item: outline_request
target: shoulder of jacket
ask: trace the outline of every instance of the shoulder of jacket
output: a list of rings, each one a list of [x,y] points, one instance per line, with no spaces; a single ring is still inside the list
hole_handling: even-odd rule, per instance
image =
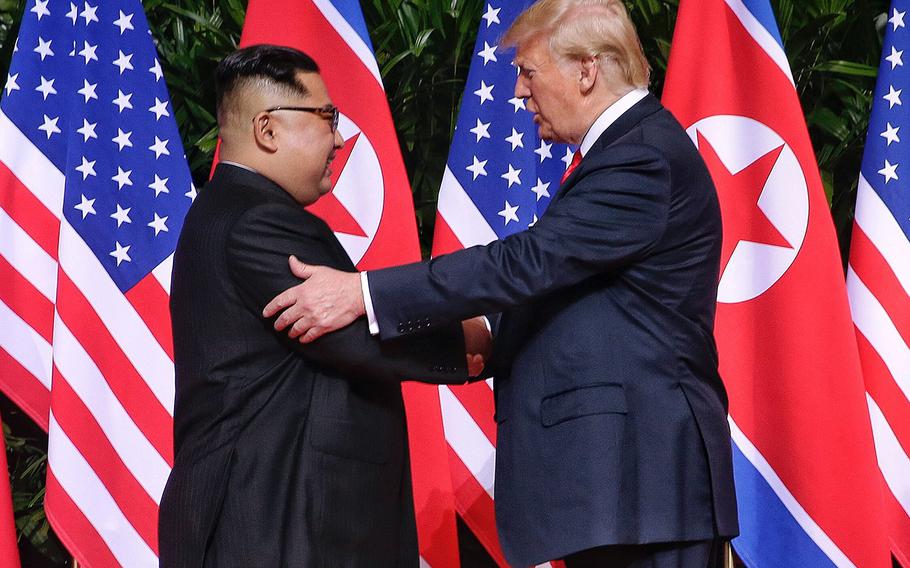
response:
[[[324,236],[331,233],[326,223],[299,205],[269,196],[260,194],[237,204],[241,209],[232,223],[231,232],[254,226],[271,227],[278,230],[296,234],[304,234],[308,236]]]
[[[590,160],[589,165],[595,169],[620,167],[624,168],[636,164],[652,164],[661,167],[668,167],[669,162],[666,149],[656,144],[645,141],[642,131],[638,129],[634,129],[618,139],[608,146],[590,154]]]

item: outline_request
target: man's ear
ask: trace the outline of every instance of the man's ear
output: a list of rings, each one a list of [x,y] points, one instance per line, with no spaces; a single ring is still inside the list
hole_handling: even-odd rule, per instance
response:
[[[596,57],[592,56],[587,56],[579,61],[579,65],[580,69],[578,81],[580,91],[584,94],[589,93],[593,88],[597,80],[599,71],[598,61]]]
[[[261,148],[270,152],[274,152],[278,149],[276,132],[275,131],[275,123],[271,119],[271,115],[267,112],[262,111],[253,118],[253,135],[257,145]]]

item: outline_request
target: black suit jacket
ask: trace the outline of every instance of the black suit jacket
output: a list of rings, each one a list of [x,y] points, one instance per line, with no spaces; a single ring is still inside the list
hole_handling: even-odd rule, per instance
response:
[[[175,463],[160,505],[160,555],[162,567],[248,566],[416,566],[418,560],[400,380],[424,377],[436,382],[463,382],[466,377],[463,338],[459,324],[416,342],[380,343],[362,321],[305,346],[275,331],[260,313],[271,297],[299,282],[290,272],[286,260],[291,253],[303,260],[353,272],[354,267],[327,225],[298,205],[284,190],[260,175],[229,165],[219,165],[211,182],[201,191],[186,219],[175,256],[171,300],[176,366]]]
[[[722,229],[716,190],[696,149],[677,121],[650,94],[625,113],[605,131],[555,196],[543,217],[531,229],[483,247],[474,247],[423,263],[368,273],[372,300],[383,338],[410,335],[408,322],[421,321],[425,330],[441,322],[503,310],[494,345],[497,444],[495,494],[497,526],[506,558],[516,566],[535,564],[596,546],[730,537],[738,533],[725,389],[718,374],[713,328]]]

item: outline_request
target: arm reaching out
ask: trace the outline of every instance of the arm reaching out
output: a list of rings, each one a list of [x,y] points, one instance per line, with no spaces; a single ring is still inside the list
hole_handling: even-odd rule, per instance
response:
[[[327,333],[343,328],[365,314],[364,301],[358,273],[345,272],[322,266],[305,264],[294,256],[289,256],[289,264],[292,274],[306,281],[282,292],[268,303],[263,311],[263,317],[270,318],[280,313],[273,325],[277,331],[286,330],[290,338],[299,338],[300,343],[309,343]],[[492,352],[492,338],[489,328],[481,316],[462,322],[465,339],[466,359],[470,377],[480,376]]]
[[[656,249],[666,229],[670,203],[669,165],[661,152],[647,144],[622,144],[591,163],[587,175],[548,210],[534,227],[483,246],[472,247],[423,262],[368,272],[370,296],[382,339],[423,332],[437,326],[480,314],[500,312],[562,289],[572,287],[594,277],[616,273]],[[271,313],[277,313],[281,306],[294,309],[279,319],[285,327],[296,321],[293,332],[307,342],[343,326],[364,314],[363,294],[358,285],[358,275],[338,275],[310,265],[299,277],[311,276],[312,288],[309,281],[285,293]]]

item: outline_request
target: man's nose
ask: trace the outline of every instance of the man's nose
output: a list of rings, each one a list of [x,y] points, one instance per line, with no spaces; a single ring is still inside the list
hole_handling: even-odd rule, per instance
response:
[[[531,94],[529,89],[524,78],[520,74],[515,85],[514,93],[515,97],[519,98],[524,99],[530,98]]]
[[[337,129],[334,133],[334,145],[336,149],[341,149],[344,145],[344,140],[339,131]]]

